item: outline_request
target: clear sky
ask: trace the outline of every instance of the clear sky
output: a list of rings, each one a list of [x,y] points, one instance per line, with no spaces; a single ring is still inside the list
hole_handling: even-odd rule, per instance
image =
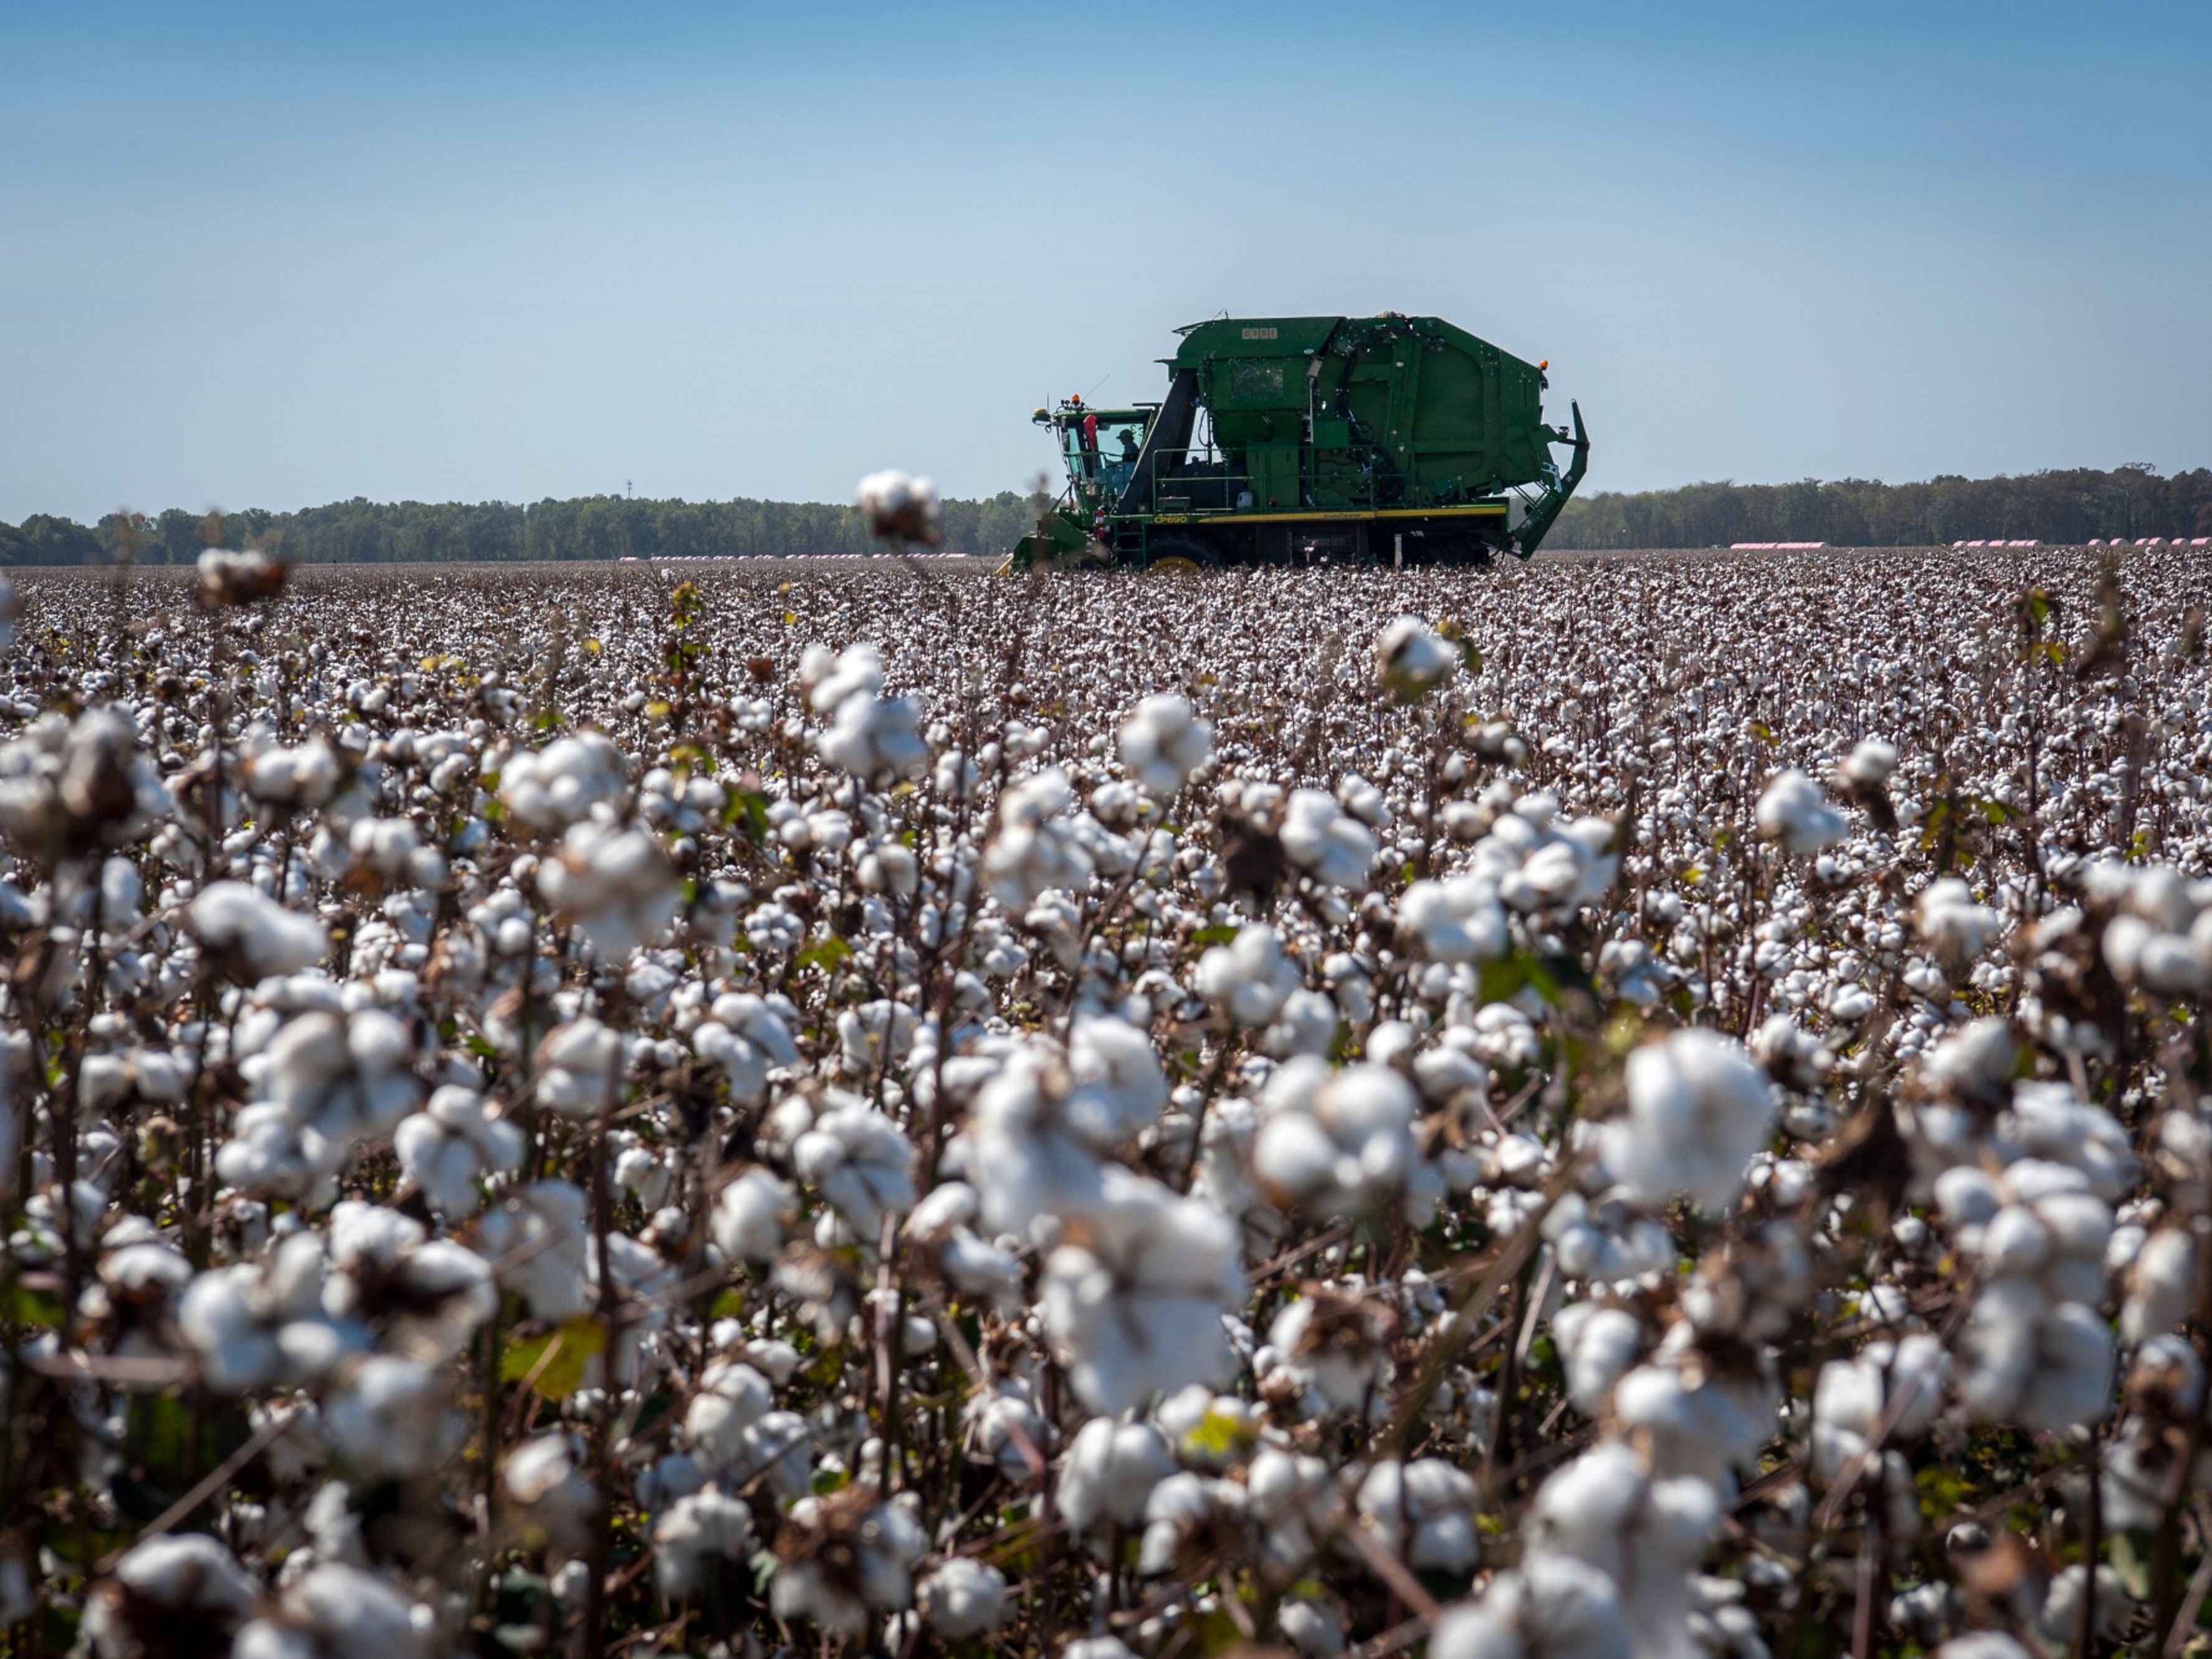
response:
[[[1051,457],[1027,414],[1048,394],[1157,397],[1174,325],[1217,313],[1435,313],[1551,368],[1556,417],[1578,397],[1596,440],[1589,489],[2148,462],[2169,470],[2212,460],[2212,4],[1692,3],[885,6],[497,3],[0,3],[0,514],[307,505],[337,498],[526,499],[584,493],[842,499],[865,470],[903,465],[963,495],[1024,485]]]

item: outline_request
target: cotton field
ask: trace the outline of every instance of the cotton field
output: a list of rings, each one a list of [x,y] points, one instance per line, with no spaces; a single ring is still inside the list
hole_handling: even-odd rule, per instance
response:
[[[1226,1651],[1472,1659],[1751,1659],[1846,1651],[1990,1659],[2201,1647],[2212,1567],[2205,1344],[2212,1336],[2212,796],[2203,549],[1743,553],[1543,560],[1522,570],[989,576],[958,560],[307,571],[218,552],[193,572],[19,572],[0,677],[0,1651],[137,1659],[954,1653],[1184,1659]]]

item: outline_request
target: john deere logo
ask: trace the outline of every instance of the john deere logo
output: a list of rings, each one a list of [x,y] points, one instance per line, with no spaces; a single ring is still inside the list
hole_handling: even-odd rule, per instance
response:
[[[1273,326],[1262,327],[1247,326],[1242,329],[1242,338],[1248,341],[1273,341],[1278,337],[1278,330]]]

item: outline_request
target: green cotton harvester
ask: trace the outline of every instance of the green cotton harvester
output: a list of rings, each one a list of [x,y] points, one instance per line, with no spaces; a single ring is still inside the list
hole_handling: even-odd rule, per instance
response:
[[[1540,404],[1547,363],[1528,363],[1440,319],[1386,313],[1372,318],[1220,319],[1183,327],[1161,402],[1104,409],[1073,397],[1032,416],[1055,434],[1069,474],[1066,490],[1012,552],[1012,568],[1043,562],[1184,568],[1237,564],[1486,563],[1495,550],[1531,556],[1584,474],[1589,445],[1577,407],[1570,429],[1545,424]],[[1551,453],[1560,444],[1572,450],[1564,474]]]

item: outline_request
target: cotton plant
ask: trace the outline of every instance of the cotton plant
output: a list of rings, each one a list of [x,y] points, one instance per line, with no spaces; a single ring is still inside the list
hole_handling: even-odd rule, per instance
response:
[[[2206,1371],[2195,1323],[2212,1137],[2172,1066],[2203,1021],[2212,690],[2184,622],[2202,575],[2163,553],[2130,564],[2128,679],[2013,653],[2019,573],[1969,550],[1935,567],[1820,559],[1824,604],[1786,605],[1725,560],[1483,573],[1283,571],[1233,584],[1005,586],[926,557],[934,492],[900,477],[860,492],[896,562],[548,568],[520,605],[496,579],[385,590],[257,556],[170,576],[143,568],[125,628],[106,586],[27,572],[0,680],[0,1228],[17,1276],[8,1492],[0,1493],[0,1614],[72,1618],[88,1650],[126,1659],[175,1639],[265,1656],[445,1651],[474,1631],[599,1626],[606,1639],[714,1646],[775,1618],[793,1641],[1159,1659],[1198,1627],[1323,1659],[1385,1638],[1449,1654],[1756,1655],[1815,1623],[1930,1651],[2062,1649],[2077,1622],[2158,1640],[2179,1610],[2114,1573],[2124,1531],[2177,1539],[2177,1588],[2201,1565],[2185,1504]],[[1990,1461],[2066,1489],[2031,1536],[1989,1504]],[[27,1548],[59,1513],[107,1517],[94,1561]],[[143,1540],[139,1517],[236,1456],[221,1491]],[[1883,1560],[1889,1595],[1789,1563]],[[2093,576],[2058,573],[2069,617],[2099,615]],[[1998,1562],[2064,1561],[1995,1593]],[[164,1389],[204,1406],[181,1441]],[[464,1516],[424,1554],[417,1516]],[[2103,1534],[2081,1524],[2093,1468]]]

